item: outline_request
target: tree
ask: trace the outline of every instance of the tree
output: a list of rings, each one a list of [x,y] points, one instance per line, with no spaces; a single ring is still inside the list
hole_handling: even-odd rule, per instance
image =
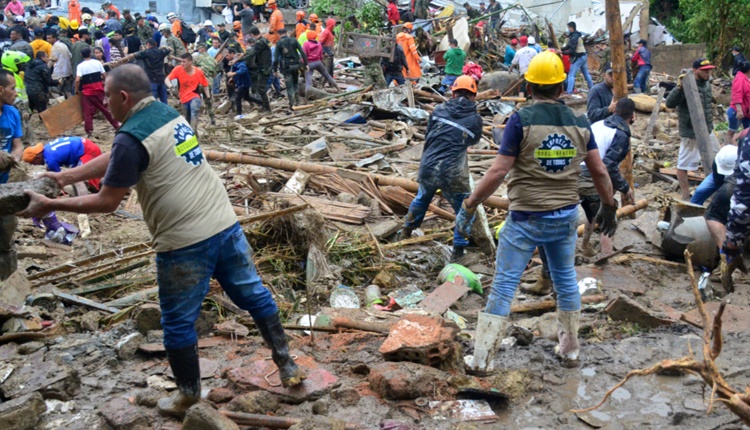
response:
[[[311,5],[312,11],[322,17],[324,15],[331,15],[339,17],[344,21],[344,29],[348,31],[356,30],[363,33],[379,34],[381,30],[385,27],[385,19],[386,13],[385,6],[375,0],[364,0],[359,2],[357,7],[352,6],[353,0],[314,0]]]

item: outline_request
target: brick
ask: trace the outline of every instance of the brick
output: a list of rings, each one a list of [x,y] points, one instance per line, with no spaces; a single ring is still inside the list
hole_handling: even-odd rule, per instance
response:
[[[456,357],[460,355],[460,347],[455,341],[455,337],[459,330],[454,323],[448,322],[439,317],[435,317],[416,315],[406,315],[391,328],[389,335],[378,350],[389,361],[409,361],[440,368],[449,369],[456,368]]]

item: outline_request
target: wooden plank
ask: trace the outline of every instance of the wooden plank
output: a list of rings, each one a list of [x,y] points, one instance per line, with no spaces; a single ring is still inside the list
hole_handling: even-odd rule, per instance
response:
[[[370,208],[365,206],[334,201],[326,199],[308,196],[300,196],[277,193],[267,193],[267,195],[289,201],[295,204],[307,203],[314,209],[321,213],[325,218],[353,224],[362,224],[364,220],[370,213]]]
[[[710,170],[715,156],[714,151],[710,144],[710,132],[707,127],[705,116],[694,73],[691,68],[685,75],[682,80],[682,85],[684,93],[688,106],[692,125],[696,138],[697,145],[701,155],[701,159],[704,171]]]
[[[73,304],[85,306],[93,308],[99,310],[111,313],[115,313],[119,312],[119,309],[107,306],[91,300],[87,299],[71,294],[60,292],[55,292],[55,295],[65,302],[73,303]]]
[[[657,97],[657,101],[652,112],[646,132],[646,139],[652,139],[655,135],[654,131],[657,122],[658,116],[663,99],[666,89],[665,87],[660,87],[659,92]]]
[[[388,200],[389,202],[397,204],[405,208],[408,208],[415,197],[415,195],[404,190],[398,187],[389,186],[382,189],[381,193],[384,199]],[[444,219],[451,221],[455,221],[455,215],[431,203],[429,207],[428,211],[433,213]]]
[[[697,181],[699,182],[704,180],[706,176],[704,174],[693,171],[688,171],[688,179],[693,181]],[[672,176],[676,176],[676,168],[660,168],[659,173]]]
[[[54,138],[60,135],[82,123],[84,119],[83,117],[81,103],[81,95],[77,94],[61,103],[50,108],[39,114],[46,127],[51,138]]]

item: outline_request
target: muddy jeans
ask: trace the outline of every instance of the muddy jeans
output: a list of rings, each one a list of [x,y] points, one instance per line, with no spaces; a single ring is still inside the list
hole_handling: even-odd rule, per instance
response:
[[[0,281],[7,279],[16,269],[17,264],[16,255],[13,244],[13,236],[18,222],[16,215],[8,215],[6,216],[0,216]]]
[[[183,106],[185,119],[189,122],[192,129],[197,134],[198,119],[201,106],[201,100],[200,96],[191,99],[188,103],[183,103],[182,106]]]
[[[438,188],[438,187],[420,183],[417,195],[410,205],[409,210],[404,223],[405,227],[415,228],[419,227],[424,219],[425,214]],[[460,211],[463,201],[471,194],[467,192],[450,193],[443,190],[442,194],[450,203],[456,214]],[[454,232],[453,247],[467,247],[469,242],[459,232],[456,226]]]
[[[164,330],[164,345],[167,350],[179,349],[197,343],[197,335],[194,325],[199,315],[203,301],[209,290],[209,280],[214,277],[234,303],[242,309],[249,311],[253,319],[263,319],[275,314],[279,310],[269,290],[264,287],[252,259],[252,250],[238,222],[237,223],[223,231],[199,243],[177,250],[157,253],[156,257],[159,297],[162,314],[161,322]]]
[[[522,220],[514,220],[512,215],[508,217],[500,234],[496,258],[496,270],[485,312],[508,317],[517,285],[536,247],[543,248],[546,254],[552,280],[557,296],[558,309],[565,311],[575,311],[580,309],[581,302],[574,265],[578,218],[578,208],[556,211],[553,217],[531,215]]]

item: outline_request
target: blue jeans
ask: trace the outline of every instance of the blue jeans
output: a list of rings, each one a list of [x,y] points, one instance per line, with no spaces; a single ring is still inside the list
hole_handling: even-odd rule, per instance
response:
[[[187,103],[183,103],[182,106],[183,106],[186,120],[190,123],[192,129],[197,132],[198,119],[201,105],[201,97],[195,97]]]
[[[570,68],[567,78],[567,92],[572,93],[575,86],[575,79],[579,69],[583,75],[589,89],[593,86],[593,82],[591,77],[589,73],[587,61],[587,55],[583,55],[574,61],[573,61]]]
[[[387,86],[390,86],[391,82],[396,81],[397,85],[404,85],[405,83],[405,79],[402,72],[401,73],[393,74],[386,74],[385,77],[385,81]]]
[[[648,82],[649,76],[652,66],[648,65],[644,65],[639,67],[638,71],[634,79],[634,88],[640,89],[644,93],[648,91]]]
[[[213,80],[213,87],[212,94],[214,95],[218,95],[221,84],[222,73],[217,73]]]
[[[267,84],[267,88],[269,88],[272,86],[276,94],[281,94],[280,79],[273,74],[268,78]]]
[[[452,87],[453,84],[458,77],[459,76],[453,75],[445,75],[441,83],[441,87],[439,91],[444,92]]]
[[[438,187],[420,183],[417,195],[410,205],[408,213],[405,220],[404,226],[411,228],[418,228],[423,221],[426,212],[438,188]],[[471,194],[462,192],[456,193],[443,191],[441,195],[448,200],[456,215],[460,211],[463,201]],[[470,243],[460,235],[457,227],[454,227],[453,247],[465,247]]]
[[[701,205],[712,195],[719,189],[721,185],[716,182],[713,172],[705,178],[695,190],[690,200],[690,203]]]
[[[729,131],[733,131],[735,132],[739,130],[740,121],[743,129],[750,128],[750,118],[744,116],[741,121],[737,117],[737,112],[734,106],[727,108],[727,115],[728,119]]]
[[[168,104],[168,96],[167,87],[165,83],[157,84],[151,83],[151,89],[153,97],[158,100],[165,104]]]
[[[531,258],[536,247],[543,247],[549,264],[550,273],[557,296],[557,308],[564,311],[575,311],[580,309],[581,303],[575,268],[575,250],[577,235],[578,211],[574,210],[566,217],[552,219],[533,216],[523,221],[515,221],[509,216],[500,234],[496,258],[496,270],[485,312],[502,316],[509,316],[511,307],[511,303],[522,274]]]
[[[177,349],[193,345],[197,342],[197,334],[194,325],[199,315],[203,301],[209,290],[209,280],[214,277],[234,303],[241,308],[250,312],[254,319],[263,319],[277,313],[277,306],[269,290],[264,287],[252,260],[252,251],[238,222],[237,223],[223,231],[199,243],[177,250],[157,253],[156,259],[160,306],[162,313],[161,321],[164,333],[164,345],[167,350]]]

